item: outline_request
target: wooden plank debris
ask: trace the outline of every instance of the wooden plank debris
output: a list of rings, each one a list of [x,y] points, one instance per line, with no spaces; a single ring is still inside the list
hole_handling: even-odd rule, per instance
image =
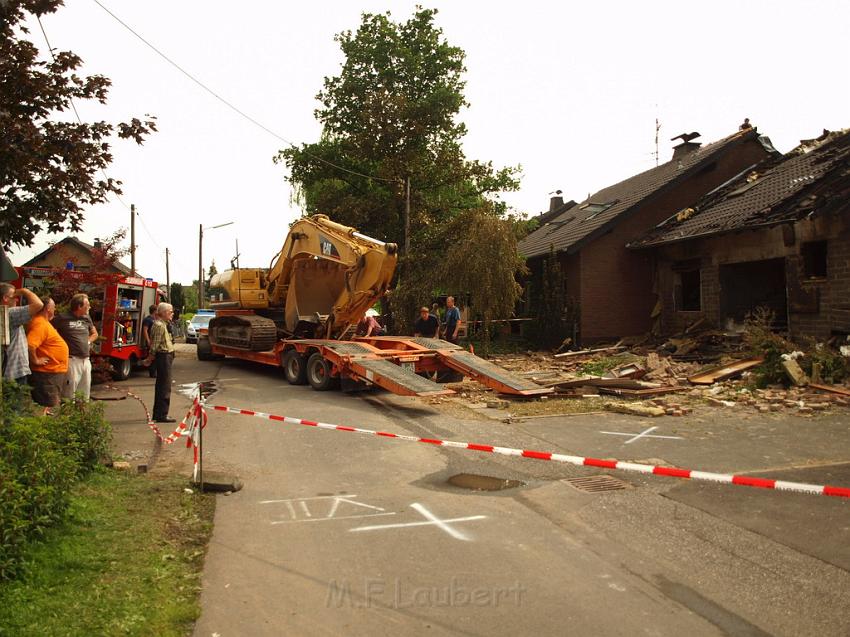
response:
[[[566,352],[554,355],[554,358],[562,358],[590,354],[605,352],[619,351],[627,348],[625,346],[617,344],[613,346],[593,349],[588,349]]]
[[[814,389],[825,392],[837,394],[850,397],[850,390],[838,386],[811,383],[807,386],[811,389]]]
[[[648,396],[655,396],[684,391],[687,388],[679,386],[663,386],[663,387],[639,389],[632,389],[608,387],[598,387],[599,394],[606,394],[626,397],[641,398]]]
[[[765,359],[758,357],[737,361],[725,366],[716,368],[688,377],[688,381],[693,384],[708,385],[730,378],[739,374],[746,370],[757,366],[763,363]]]

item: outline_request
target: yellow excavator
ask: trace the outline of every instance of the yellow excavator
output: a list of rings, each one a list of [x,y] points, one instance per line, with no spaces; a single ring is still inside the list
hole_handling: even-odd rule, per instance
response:
[[[360,234],[353,228],[333,222],[325,215],[318,214],[302,218],[293,223],[281,249],[273,258],[268,268],[241,268],[224,271],[211,278],[210,289],[217,288],[221,291],[210,305],[217,313],[209,325],[209,344],[256,352],[271,350],[281,339],[343,339],[363,315],[389,288],[397,263],[398,247]]]

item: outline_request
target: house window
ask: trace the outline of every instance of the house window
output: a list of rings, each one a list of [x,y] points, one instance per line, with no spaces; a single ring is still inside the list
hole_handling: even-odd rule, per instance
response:
[[[601,213],[605,211],[618,202],[620,200],[614,200],[614,201],[602,203],[600,202],[588,202],[579,206],[579,209],[588,213],[584,220],[586,221],[592,219]]]
[[[701,311],[701,274],[698,260],[689,260],[689,261],[677,263],[673,267],[676,278],[674,294],[675,307],[677,311]]]
[[[814,241],[801,244],[801,253],[805,278],[827,278],[827,241]]]

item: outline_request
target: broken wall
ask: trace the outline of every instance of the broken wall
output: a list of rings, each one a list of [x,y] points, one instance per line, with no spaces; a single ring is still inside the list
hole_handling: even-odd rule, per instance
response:
[[[728,266],[781,259],[784,264],[786,315],[777,319],[780,324],[786,324],[793,340],[808,337],[823,341],[835,333],[850,333],[850,207],[841,214],[815,218],[781,226],[750,230],[681,242],[659,247],[656,252],[656,269],[663,306],[661,317],[663,334],[677,334],[701,318],[721,328],[730,310],[723,307],[724,292],[721,281],[724,268]],[[700,310],[683,310],[677,288],[682,285],[681,269],[683,264],[699,264]],[[823,270],[817,261],[823,257]]]
[[[604,235],[592,241],[581,250],[580,277],[581,303],[581,342],[586,345],[650,331],[652,319],[651,315],[657,299],[653,289],[654,263],[652,254],[647,251],[626,249],[626,244],[634,240],[656,225],[684,208],[692,205],[703,195],[764,158],[767,154],[763,146],[755,139],[734,148],[697,172],[684,182],[648,199],[628,217],[621,219]]]

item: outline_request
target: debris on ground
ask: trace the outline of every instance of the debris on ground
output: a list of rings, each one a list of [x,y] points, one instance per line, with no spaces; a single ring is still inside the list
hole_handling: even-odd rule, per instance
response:
[[[510,401],[505,409],[527,417],[537,410],[542,415],[553,415],[559,407],[565,413],[584,413],[602,408],[644,415],[686,416],[694,409],[741,409],[759,413],[790,413],[807,416],[835,407],[850,407],[850,385],[843,384],[850,378],[850,339],[843,337],[801,348],[762,327],[752,337],[745,329],[721,331],[706,326],[705,321],[696,321],[678,337],[655,341],[649,336],[624,338],[610,346],[602,345],[569,352],[528,352],[492,356],[490,361],[517,375],[554,389],[545,406],[542,400]],[[474,382],[466,381],[450,387],[460,394],[464,403],[485,405],[497,399],[492,391]]]

